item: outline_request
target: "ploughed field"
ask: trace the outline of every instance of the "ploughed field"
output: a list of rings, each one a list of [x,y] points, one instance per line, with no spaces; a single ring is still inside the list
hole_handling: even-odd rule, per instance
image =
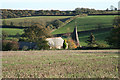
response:
[[[117,50],[111,50],[105,51],[106,50],[99,51],[101,50],[96,51],[88,50],[66,50],[52,50],[48,51],[15,51],[3,52],[2,59],[2,74],[3,78],[118,78],[118,58],[119,58]]]

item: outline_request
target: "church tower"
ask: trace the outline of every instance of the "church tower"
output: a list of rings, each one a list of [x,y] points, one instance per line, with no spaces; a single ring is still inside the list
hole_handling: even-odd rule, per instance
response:
[[[76,43],[77,46],[81,47],[80,42],[79,44],[79,40],[77,30],[77,26],[75,21],[75,26],[74,30],[72,34],[72,38]]]

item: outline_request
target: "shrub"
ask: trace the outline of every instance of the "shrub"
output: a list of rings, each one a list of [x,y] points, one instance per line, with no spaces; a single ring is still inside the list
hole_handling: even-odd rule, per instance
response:
[[[64,24],[63,23],[63,22],[59,20],[56,20],[51,23],[51,24],[57,28],[57,29]]]
[[[77,46],[74,41],[75,40],[73,40],[70,38],[67,40],[68,46],[69,49],[73,49],[77,48]]]
[[[28,47],[27,46],[23,46],[22,50],[24,51],[28,50]]]
[[[18,42],[20,40],[17,38],[13,38],[12,41]]]
[[[4,40],[8,37],[8,33],[4,31],[2,31],[2,40]]]
[[[108,46],[106,44],[102,43],[100,45],[99,43],[97,47],[100,48],[107,48]]]
[[[66,40],[64,40],[63,47],[63,49],[67,49],[67,45]]]
[[[19,49],[19,46],[17,41],[4,40],[2,42],[2,49],[3,51],[7,51],[11,50],[15,51]]]
[[[41,49],[46,50],[50,49],[49,45],[47,43],[49,42],[45,40],[41,40],[37,43],[38,49],[39,50],[43,50]]]
[[[6,41],[2,41],[2,49],[3,51],[7,51],[7,46],[6,46],[8,42]]]
[[[97,47],[99,46],[96,44],[90,44],[88,45],[86,46],[88,47],[92,47],[90,48]]]

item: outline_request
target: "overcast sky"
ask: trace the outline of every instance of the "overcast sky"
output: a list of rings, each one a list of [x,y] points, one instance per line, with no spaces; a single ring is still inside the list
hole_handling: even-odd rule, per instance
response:
[[[57,10],[73,10],[78,7],[82,8],[80,7],[89,8],[100,9],[104,10],[102,9],[110,8],[111,4],[112,5],[116,7],[118,7],[118,4],[119,0],[0,0],[0,8],[5,9],[33,9],[40,10],[38,9],[48,10],[52,10],[50,9]]]

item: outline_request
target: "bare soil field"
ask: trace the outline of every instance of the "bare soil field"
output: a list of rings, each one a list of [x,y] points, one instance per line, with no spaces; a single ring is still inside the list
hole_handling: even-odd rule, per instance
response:
[[[118,72],[119,64],[118,66],[119,51],[117,50],[44,50],[42,51],[8,51],[2,52],[2,77],[5,78],[118,78]]]

